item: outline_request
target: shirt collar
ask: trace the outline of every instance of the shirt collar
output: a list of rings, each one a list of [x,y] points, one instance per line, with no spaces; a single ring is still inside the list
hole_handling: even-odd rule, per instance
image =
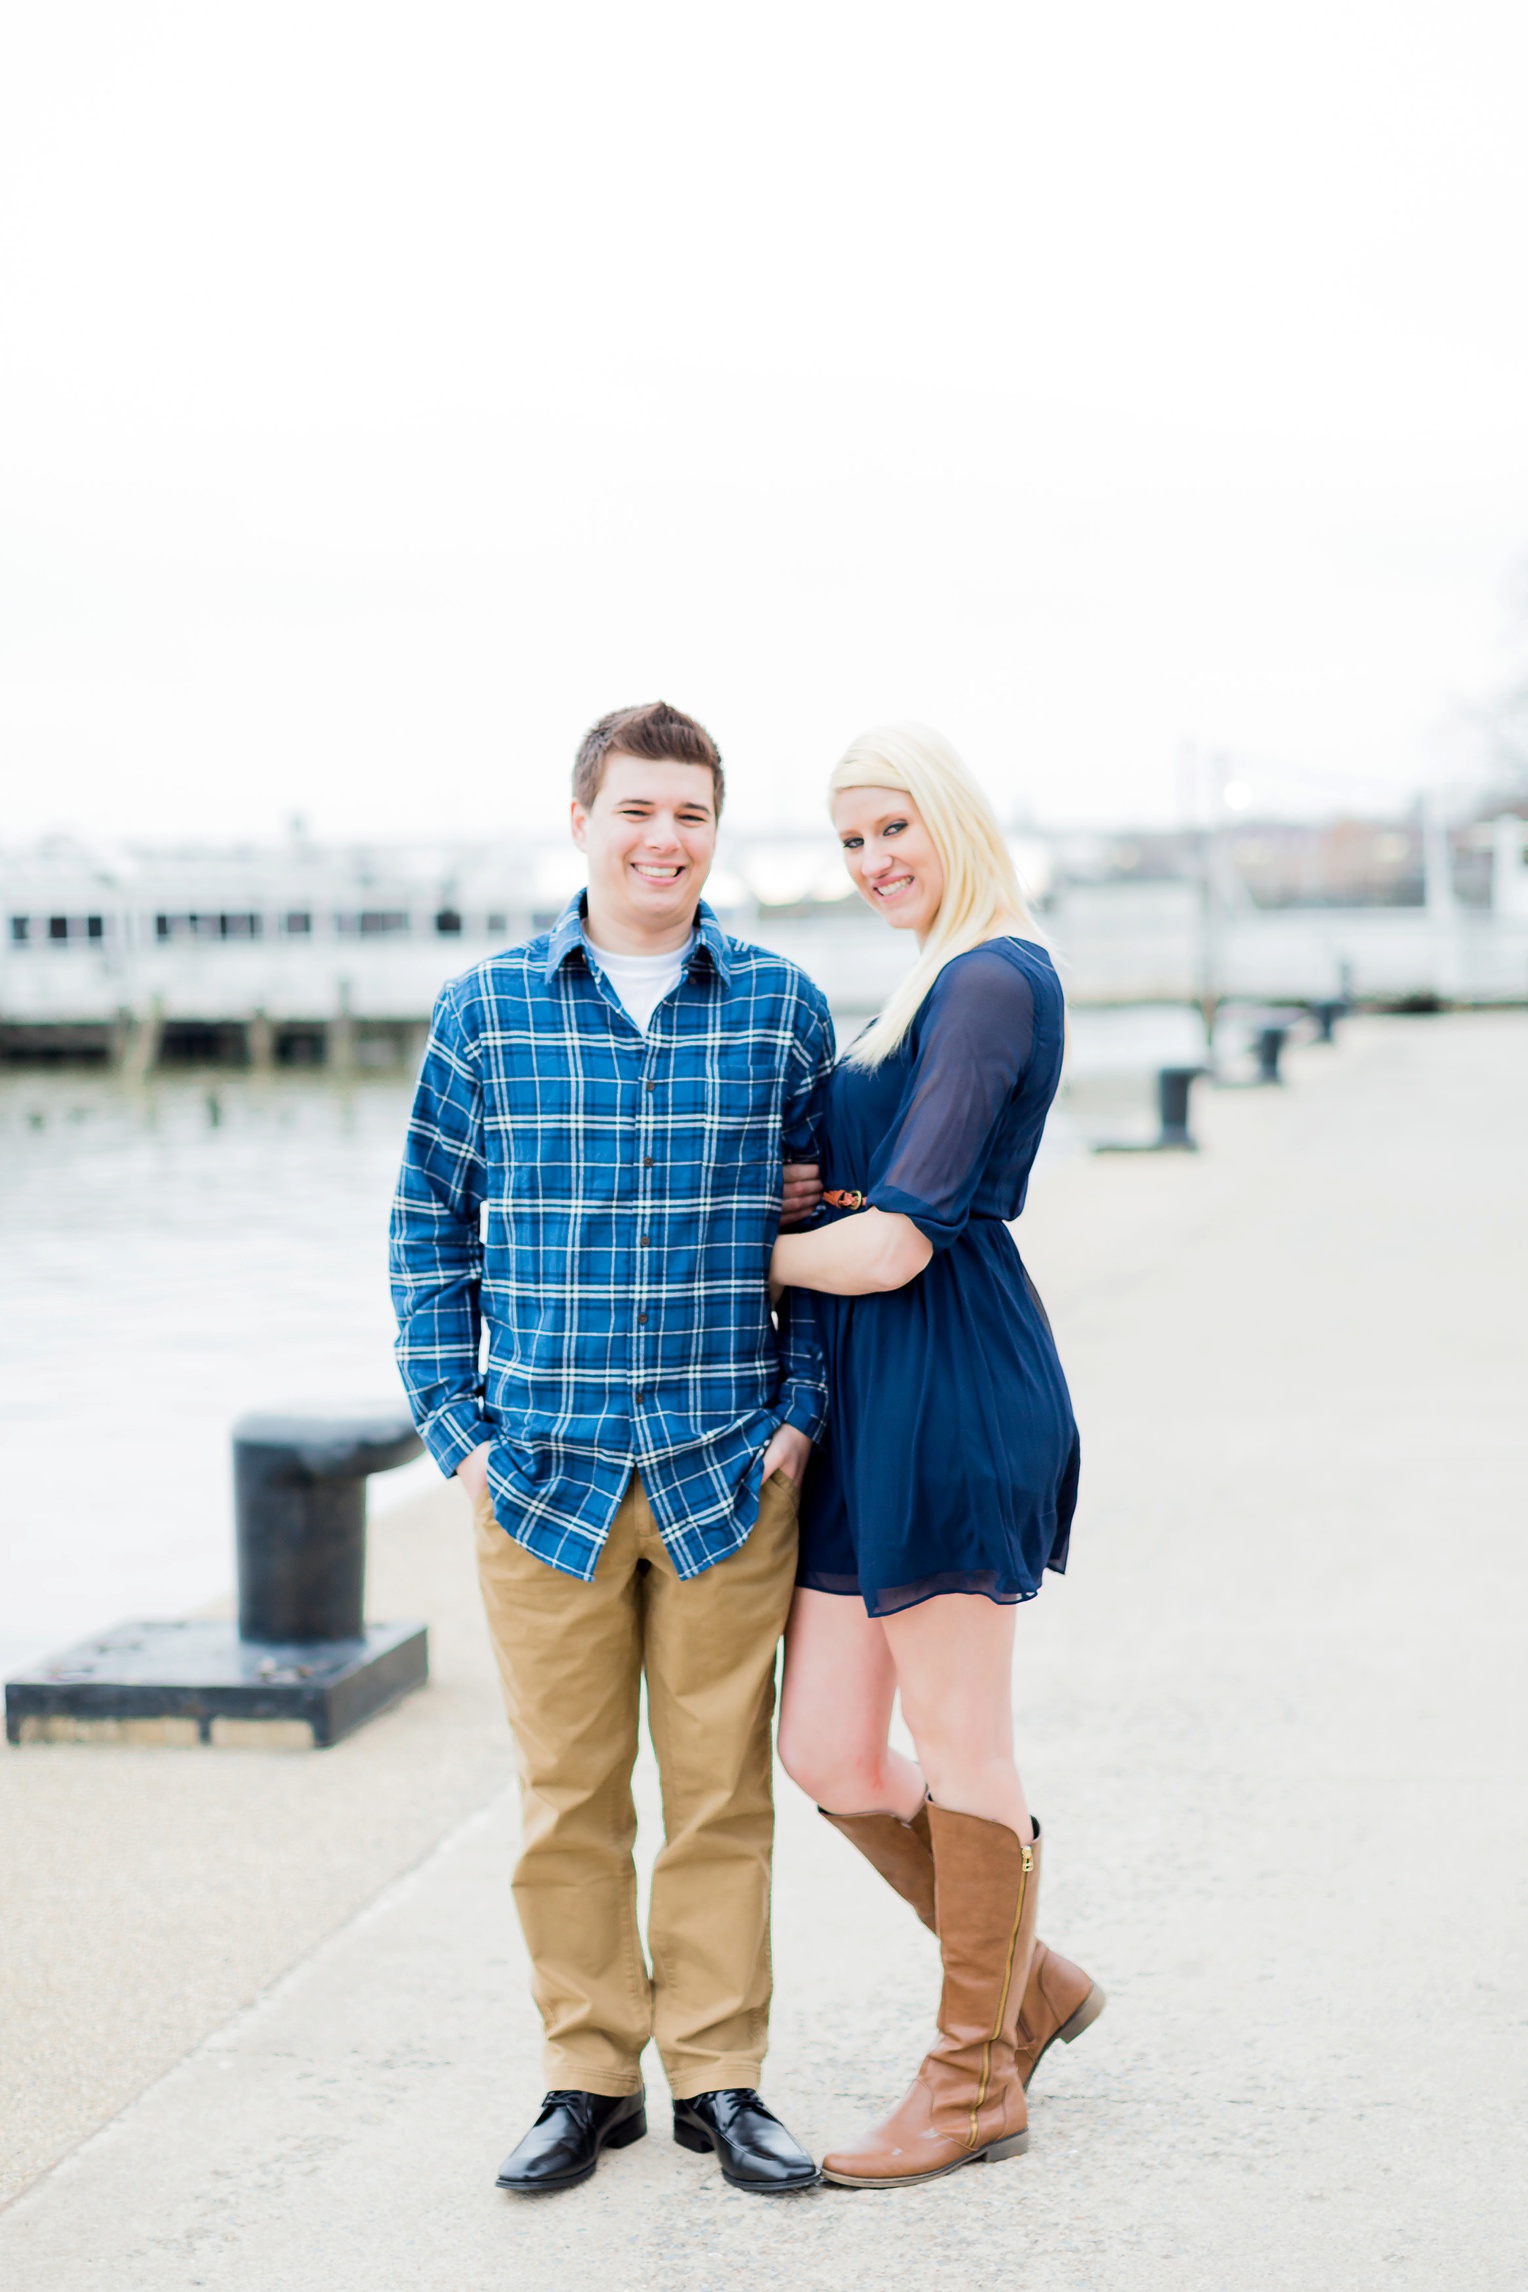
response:
[[[544,975],[548,985],[575,949],[587,960],[585,922],[587,893],[581,889],[568,903],[551,930]],[[698,904],[695,919],[695,942],[690,958],[691,965],[704,953],[723,983],[730,983],[731,969],[726,937],[712,911],[702,899]]]

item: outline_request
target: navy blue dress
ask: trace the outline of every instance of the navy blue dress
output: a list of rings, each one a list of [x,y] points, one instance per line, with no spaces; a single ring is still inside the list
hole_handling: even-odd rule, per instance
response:
[[[940,973],[896,1055],[869,1071],[840,1062],[828,1080],[823,1131],[825,1188],[865,1194],[868,1206],[907,1215],[935,1246],[928,1267],[898,1291],[859,1297],[811,1294],[827,1362],[830,1410],[803,1488],[798,1582],[815,1590],[862,1597],[871,1616],[888,1615],[942,1592],[976,1593],[1005,1604],[1034,1597],[1045,1568],[1064,1570],[1077,1486],[1080,1444],[1048,1320],[1005,1222],[1019,1215],[1065,1048],[1062,990],[1047,953],[1031,941],[1003,937],[952,959]]]

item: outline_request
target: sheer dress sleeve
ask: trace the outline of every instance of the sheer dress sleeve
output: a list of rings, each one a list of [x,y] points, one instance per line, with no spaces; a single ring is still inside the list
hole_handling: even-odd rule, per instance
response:
[[[908,1216],[937,1249],[949,1247],[963,1231],[987,1164],[994,1135],[1032,1053],[1035,1028],[1034,998],[1028,977],[999,951],[979,948],[953,960],[938,976],[918,1025],[913,1055],[896,1115],[872,1162],[867,1206]]]

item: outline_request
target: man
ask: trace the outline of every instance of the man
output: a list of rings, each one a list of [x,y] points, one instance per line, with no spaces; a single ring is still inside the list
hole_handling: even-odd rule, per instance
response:
[[[718,749],[701,726],[662,702],[605,716],[584,739],[574,767],[573,837],[588,859],[588,887],[548,932],[449,983],[436,1005],[395,1206],[392,1257],[400,1363],[423,1440],[474,1499],[480,1577],[523,1782],[523,1847],[513,1883],[544,2026],[547,2093],[539,2118],[500,2170],[499,2187],[528,2193],[574,2185],[646,2128],[639,2055],[653,2035],[674,2097],[675,2139],[716,2153],[732,2183],[767,2194],[812,2185],[817,2168],[757,2096],[770,1996],[771,1740],[775,1655],[793,1589],[799,1483],[825,1408],[824,1377],[810,1327],[771,1323],[766,1266],[781,1215],[805,1214],[817,1196],[814,1152],[808,1105],[831,1059],[832,1028],[820,991],[783,958],[725,936],[699,896],[711,864],[724,784]],[[631,1778],[643,1676],[666,1813],[644,1956],[636,1916]]]

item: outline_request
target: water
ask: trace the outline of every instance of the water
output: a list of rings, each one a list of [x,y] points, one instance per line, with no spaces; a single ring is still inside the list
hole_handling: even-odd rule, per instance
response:
[[[5,1668],[128,1616],[180,1615],[227,1592],[233,1580],[229,1426],[255,1408],[398,1395],[386,1277],[386,1220],[411,1091],[403,1078],[341,1085],[319,1076],[268,1078],[209,1072],[131,1086],[108,1074],[10,1072],[0,1075],[0,1660]],[[1068,1089],[1053,1114],[1038,1174],[1104,1130],[1145,1126],[1153,1068],[1195,1056],[1203,1045],[1193,1013],[1170,1008],[1073,1014]],[[428,1458],[371,1484],[375,1510],[439,1479]]]

